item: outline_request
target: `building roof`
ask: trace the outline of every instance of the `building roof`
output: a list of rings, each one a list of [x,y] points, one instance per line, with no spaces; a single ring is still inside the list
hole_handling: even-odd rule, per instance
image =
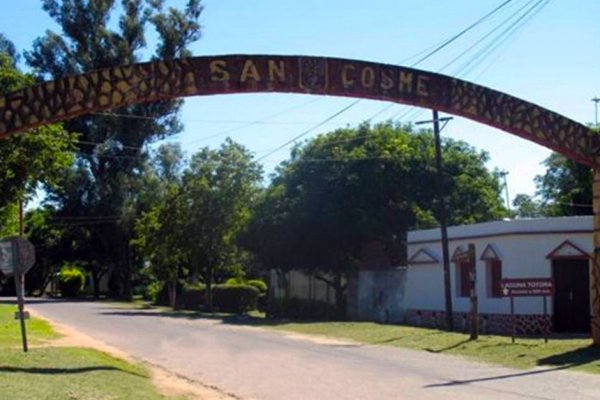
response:
[[[452,226],[448,228],[448,236],[449,240],[467,239],[495,236],[534,234],[569,233],[593,233],[593,216],[575,216],[573,217],[537,218],[526,218],[510,220],[488,222],[469,225]],[[441,240],[441,235],[439,227],[434,229],[420,230],[412,231],[408,232],[408,245],[426,242],[435,242]]]

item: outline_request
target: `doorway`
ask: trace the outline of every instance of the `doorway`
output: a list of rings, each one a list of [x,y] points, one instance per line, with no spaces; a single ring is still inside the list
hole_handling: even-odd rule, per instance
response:
[[[556,259],[552,261],[553,276],[555,284],[555,292],[553,304],[554,310],[554,332],[590,332],[590,293],[589,270],[589,263],[587,258],[580,259]]]

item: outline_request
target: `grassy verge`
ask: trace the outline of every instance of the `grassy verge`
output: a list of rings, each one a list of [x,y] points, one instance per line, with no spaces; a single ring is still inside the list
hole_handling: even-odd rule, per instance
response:
[[[23,353],[20,347],[20,332],[18,324],[13,318],[14,306],[0,305],[0,399],[25,400],[33,399],[104,400],[139,399],[158,400],[167,398],[157,393],[149,378],[148,371],[142,366],[128,363],[101,352],[90,349],[63,347],[53,347],[47,342],[59,337],[46,322],[32,318],[27,324],[31,347],[28,353]]]
[[[510,337],[487,335],[482,336],[476,341],[468,341],[468,335],[460,333],[453,333],[431,329],[369,323],[335,322],[318,322],[313,323],[286,323],[269,325],[273,329],[313,335],[320,335],[334,338],[352,340],[360,343],[401,347],[431,352],[460,355],[488,362],[516,368],[532,368],[538,366],[543,366],[578,370],[600,374],[600,349],[590,347],[591,339],[563,338],[551,338],[547,344],[540,338],[517,338],[516,343],[511,343]]]

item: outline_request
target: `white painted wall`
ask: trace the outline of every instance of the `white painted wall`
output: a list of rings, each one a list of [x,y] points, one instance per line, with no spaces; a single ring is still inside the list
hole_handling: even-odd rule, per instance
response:
[[[592,236],[593,217],[579,217],[521,219],[452,227],[448,229],[450,256],[461,245],[465,250],[470,242],[475,244],[477,264],[477,291],[479,298],[479,308],[481,313],[510,313],[510,300],[506,298],[491,298],[488,292],[488,275],[485,261],[480,260],[482,253],[490,243],[494,246],[502,262],[502,278],[551,277],[552,273],[551,261],[545,257],[567,239],[590,255],[593,249]],[[442,263],[442,253],[439,229],[408,232],[408,259],[422,248],[426,248],[439,259],[439,263],[421,264],[409,264],[407,278],[405,305],[407,309],[444,310],[444,297]],[[542,314],[542,298],[537,297],[515,299],[515,313],[520,314]],[[451,262],[451,275],[453,303],[454,311],[466,313],[469,309],[469,298],[457,297],[457,278],[455,264]],[[548,312],[552,313],[552,299],[548,297]]]

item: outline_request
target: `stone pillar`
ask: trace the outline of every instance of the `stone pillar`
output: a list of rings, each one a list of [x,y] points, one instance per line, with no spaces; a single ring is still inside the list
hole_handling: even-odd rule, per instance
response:
[[[594,216],[593,245],[594,251],[593,253],[591,294],[592,298],[591,321],[591,331],[594,346],[600,346],[600,169],[594,169],[593,196],[593,208]]]

